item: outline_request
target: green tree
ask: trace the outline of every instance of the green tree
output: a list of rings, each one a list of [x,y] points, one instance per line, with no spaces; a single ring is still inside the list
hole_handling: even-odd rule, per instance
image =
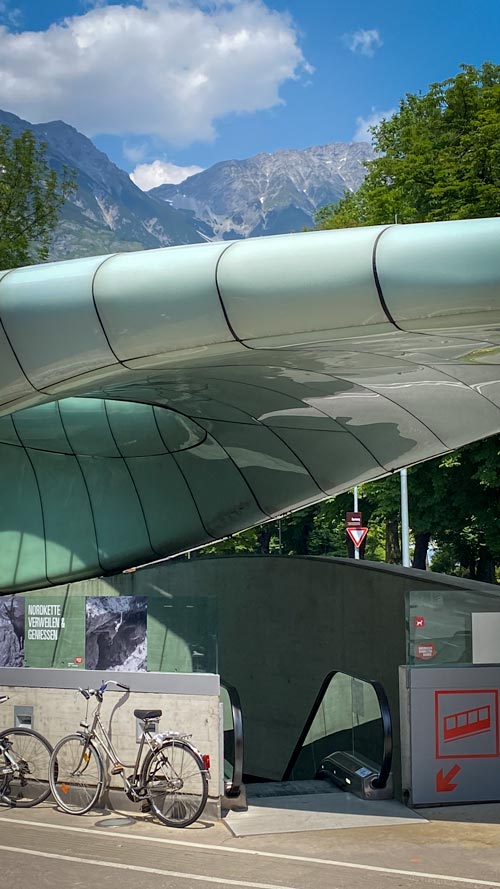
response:
[[[321,209],[315,218],[319,228],[337,228],[397,222],[407,223],[500,215],[500,66],[487,62],[480,68],[464,65],[455,77],[430,86],[424,95],[408,94],[401,102],[398,112],[372,129],[373,144],[377,154],[373,160],[366,162],[368,176],[355,194],[347,193],[338,205]]]
[[[52,235],[57,224],[60,208],[76,187],[72,172],[64,166],[59,172],[49,167],[46,156],[47,144],[38,141],[31,130],[26,130],[15,138],[7,125],[0,126],[0,269],[7,269],[46,260]]]

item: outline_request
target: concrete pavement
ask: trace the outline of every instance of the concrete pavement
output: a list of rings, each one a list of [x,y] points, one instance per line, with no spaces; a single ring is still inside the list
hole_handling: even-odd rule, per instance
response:
[[[430,820],[402,825],[234,838],[222,822],[200,821],[185,830],[169,829],[139,814],[133,824],[108,828],[111,817],[95,811],[79,818],[58,812],[50,802],[31,810],[0,809],[0,870],[2,887],[10,889],[63,889],[87,885],[131,889],[146,880],[163,889],[203,889],[212,885],[244,887],[251,889],[317,889],[322,886],[337,889],[424,889],[432,887],[500,887],[500,805],[434,809],[422,813]]]

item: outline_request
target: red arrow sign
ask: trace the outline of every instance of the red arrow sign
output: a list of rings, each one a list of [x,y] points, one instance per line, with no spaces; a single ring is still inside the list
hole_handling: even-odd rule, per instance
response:
[[[365,527],[353,528],[347,526],[346,531],[353,543],[356,548],[360,547],[369,529]]]
[[[450,792],[456,789],[458,785],[452,781],[461,770],[461,765],[455,764],[444,776],[443,769],[440,769],[436,776],[436,792]]]

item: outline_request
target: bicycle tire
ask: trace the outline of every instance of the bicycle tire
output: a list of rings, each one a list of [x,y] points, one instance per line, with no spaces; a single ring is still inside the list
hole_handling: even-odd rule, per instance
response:
[[[183,741],[172,739],[163,743],[161,747],[150,752],[145,759],[142,774],[142,783],[145,788],[147,797],[155,814],[161,822],[171,827],[181,828],[186,827],[196,821],[203,812],[208,794],[208,780],[202,759],[190,745]]]
[[[80,734],[76,733],[64,737],[55,745],[50,762],[49,773],[50,788],[57,804],[62,810],[70,814],[82,815],[91,810],[100,797],[104,784],[104,764],[100,753],[93,743]]]
[[[32,729],[18,727],[5,730],[0,733],[0,740],[8,740],[12,746],[9,752],[13,755],[19,767],[14,773],[2,776],[0,784],[0,800],[13,807],[30,808],[46,800],[50,794],[49,777],[49,765],[53,748],[45,737]],[[3,760],[2,766],[9,768],[12,764],[4,752],[1,756]]]

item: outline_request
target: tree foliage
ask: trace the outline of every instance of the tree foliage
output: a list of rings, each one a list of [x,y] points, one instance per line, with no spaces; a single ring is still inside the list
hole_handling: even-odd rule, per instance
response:
[[[0,126],[0,269],[7,269],[46,260],[52,235],[57,224],[60,208],[76,187],[71,171],[64,167],[58,172],[49,166],[46,155],[47,145],[38,141],[31,130],[26,130],[15,138],[7,125]]]
[[[322,208],[315,219],[319,228],[340,228],[375,224],[408,223],[492,216],[500,215],[500,66],[487,62],[480,68],[463,65],[459,74],[453,78],[431,85],[426,95],[408,94],[400,103],[398,112],[372,129],[376,159],[366,162],[367,176],[357,193],[347,193],[338,205]]]

